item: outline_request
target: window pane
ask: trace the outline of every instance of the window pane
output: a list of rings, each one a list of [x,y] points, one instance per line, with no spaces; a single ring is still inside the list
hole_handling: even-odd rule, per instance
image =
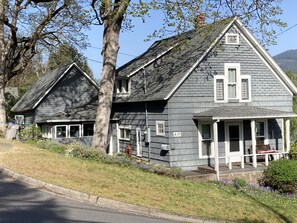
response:
[[[125,138],[125,134],[124,129],[120,129],[120,138],[123,138],[121,139]]]
[[[202,156],[211,156],[211,141],[209,140],[205,141],[203,141],[202,144]]]
[[[158,132],[159,133],[161,134],[164,133],[164,129],[162,128],[164,128],[163,124],[157,124]]]
[[[237,40],[238,36],[236,35],[227,35],[227,43],[237,43],[238,42],[238,38]]]
[[[70,126],[70,134],[69,132],[70,136],[71,137],[79,137],[80,133],[79,135],[79,126]]]
[[[94,124],[84,124],[83,127],[83,135],[86,136],[93,136],[94,130]]]
[[[260,136],[264,137],[264,122],[256,122],[256,136]]]
[[[236,98],[236,85],[235,84],[231,84],[229,85],[228,86],[228,94],[229,98]]]
[[[228,71],[228,82],[231,83],[235,83],[237,81],[236,74],[236,69],[234,68],[229,68]]]
[[[210,139],[211,137],[211,135],[210,124],[203,124],[202,127],[202,139]]]
[[[130,129],[125,129],[125,139],[130,139],[130,135],[131,131]]]
[[[224,100],[224,80],[222,79],[217,79],[216,82],[216,96],[217,98],[215,99],[220,100]]]
[[[247,100],[249,99],[249,92],[248,79],[242,79],[241,82],[242,95],[242,99]]]
[[[56,136],[58,138],[65,138],[66,136],[66,126],[59,126],[55,129],[57,129]]]

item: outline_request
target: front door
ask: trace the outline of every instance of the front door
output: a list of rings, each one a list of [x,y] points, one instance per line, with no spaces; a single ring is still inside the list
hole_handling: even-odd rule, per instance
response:
[[[141,138],[142,138],[141,134],[141,130],[140,128],[136,128],[136,142],[137,156],[142,156],[142,146],[141,142],[142,144]]]
[[[242,135],[242,125],[239,123],[228,123],[227,126],[227,145],[228,143],[227,150],[228,148],[227,155],[229,152],[229,155],[232,163],[233,162],[239,162],[241,161],[241,157],[243,154]],[[228,158],[227,161],[228,163]]]

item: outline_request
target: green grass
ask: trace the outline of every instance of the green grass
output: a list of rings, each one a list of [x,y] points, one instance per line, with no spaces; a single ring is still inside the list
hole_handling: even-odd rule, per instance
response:
[[[102,197],[153,208],[172,213],[206,218],[240,222],[297,222],[297,197],[292,197],[280,195],[274,192],[249,189],[238,190],[231,186],[215,183],[203,183],[195,181],[169,178],[146,172],[133,168],[125,168],[113,165],[87,160],[82,160],[55,153],[26,144],[22,144],[18,142],[9,142],[13,146],[8,150],[0,153],[0,165],[4,166],[19,173],[39,179],[57,185]],[[9,143],[4,140],[0,140],[0,142]]]

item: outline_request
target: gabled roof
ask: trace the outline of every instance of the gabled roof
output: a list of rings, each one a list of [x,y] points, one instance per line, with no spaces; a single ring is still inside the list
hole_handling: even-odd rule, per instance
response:
[[[257,53],[268,65],[278,78],[285,86],[291,94],[297,94],[297,89],[287,76],[277,65],[272,58],[243,25],[238,18],[228,18],[201,27],[197,30],[193,30],[179,35],[156,42],[144,53],[138,57],[117,69],[116,78],[129,77],[141,71],[146,78],[146,94],[144,93],[143,80],[139,80],[139,86],[134,86],[130,95],[126,97],[116,98],[114,102],[129,101],[143,101],[168,100],[176,91],[186,79],[197,67],[200,63],[217,44],[233,24],[237,26],[236,27],[246,38]],[[153,69],[148,65],[154,65]]]
[[[91,78],[84,72],[74,63],[71,63],[73,64],[63,66],[59,68],[49,71],[39,78],[35,84],[29,88],[19,101],[15,104],[11,110],[13,112],[22,112],[29,111],[36,108],[39,104],[47,95],[56,84],[73,68],[77,68],[95,87],[99,89],[99,87],[93,79]]]

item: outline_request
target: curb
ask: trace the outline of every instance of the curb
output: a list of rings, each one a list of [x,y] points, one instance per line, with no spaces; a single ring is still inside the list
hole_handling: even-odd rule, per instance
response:
[[[7,176],[28,184],[38,189],[46,190],[58,195],[61,195],[65,197],[95,205],[101,207],[115,210],[144,216],[152,217],[169,220],[191,223],[222,223],[227,221],[218,221],[202,219],[195,218],[184,216],[176,215],[164,212],[159,211],[155,209],[143,207],[140,206],[112,200],[88,194],[54,185],[32,178],[14,172],[1,166],[0,167],[0,174]]]

